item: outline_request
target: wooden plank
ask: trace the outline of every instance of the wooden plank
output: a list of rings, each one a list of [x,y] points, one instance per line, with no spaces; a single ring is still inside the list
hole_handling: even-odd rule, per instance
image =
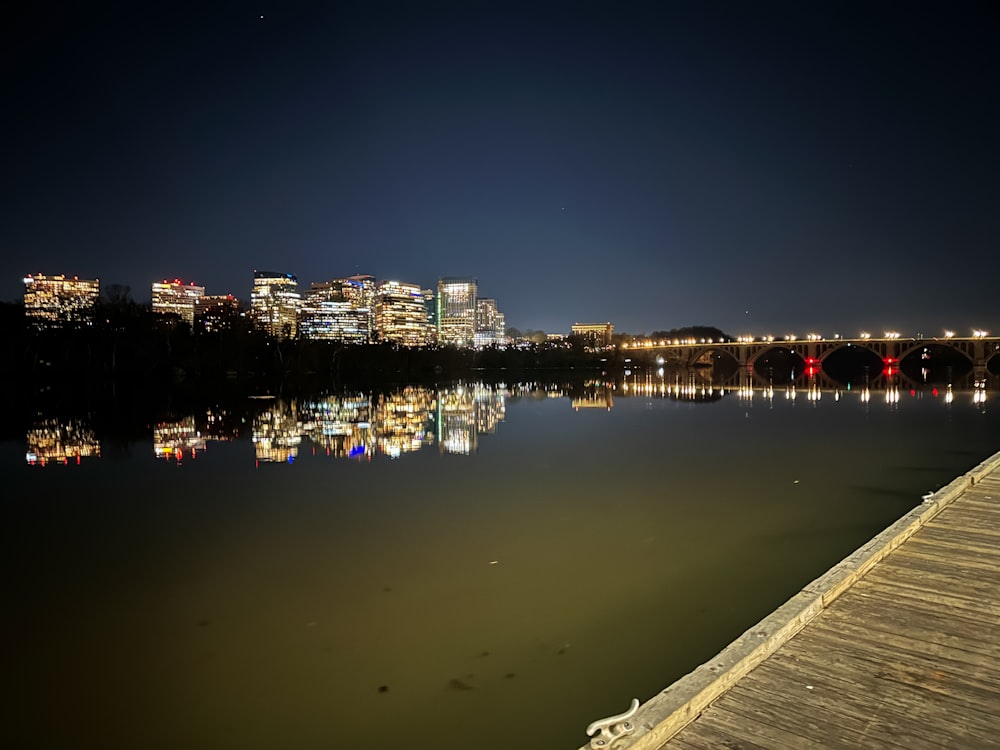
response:
[[[939,592],[947,590],[949,596],[966,603],[967,606],[973,606],[981,601],[995,602],[998,597],[996,593],[996,585],[987,581],[979,581],[974,585],[970,584],[962,585],[962,580],[960,576],[939,571],[931,571],[916,565],[897,565],[893,563],[882,563],[872,579],[879,582],[893,582],[914,587],[920,590],[925,588]]]
[[[943,523],[937,524],[932,522],[919,530],[914,537],[919,540],[948,545],[957,545],[978,551],[993,558],[1000,557],[1000,550],[997,545],[1000,540],[1000,530],[993,532],[967,526],[957,526]]]
[[[689,736],[683,734],[688,730],[686,729],[669,739],[666,743],[662,744],[658,750],[718,750],[720,745],[710,741],[703,741],[698,733],[694,733]],[[739,746],[737,744],[732,750],[738,750]],[[589,744],[585,747],[589,748]]]
[[[884,560],[869,573],[864,580],[877,582],[888,581],[915,585],[922,589],[948,593],[953,598],[965,601],[985,601],[996,602],[1000,597],[1000,583],[984,578],[969,579],[950,569],[933,568],[915,560],[893,554]]]
[[[921,599],[973,615],[981,612],[1000,621],[1000,601],[991,601],[982,597],[963,597],[955,594],[953,590],[939,588],[929,584],[926,577],[907,576],[880,565],[878,569],[857,583],[854,588],[859,595],[876,594],[875,592],[884,590],[905,604],[907,599]],[[871,593],[868,587],[872,587]]]
[[[808,735],[798,734],[791,730],[755,721],[750,721],[744,716],[726,709],[724,701],[707,709],[698,720],[697,731],[692,733],[715,740],[712,748],[726,747],[762,747],[771,750],[778,748],[794,749],[815,747],[815,740]],[[726,735],[731,738],[727,745]]]
[[[997,662],[989,657],[977,652],[959,648],[946,647],[931,643],[915,641],[911,638],[889,631],[874,632],[866,624],[857,622],[856,618],[843,617],[838,613],[829,612],[814,620],[800,636],[808,632],[809,638],[843,638],[860,646],[869,643],[874,644],[874,648],[887,649],[897,654],[899,659],[911,659],[921,655],[939,660],[953,663],[956,669],[977,670],[976,674],[986,674],[997,667]],[[794,638],[786,646],[797,643]]]
[[[951,618],[935,616],[925,613],[918,619],[910,620],[903,613],[890,611],[878,606],[869,606],[864,600],[856,599],[851,607],[828,612],[828,617],[849,620],[871,629],[890,632],[918,641],[979,653],[992,658],[1000,658],[1000,643],[995,642],[996,632],[988,627],[957,627]]]
[[[975,559],[965,559],[957,560],[941,554],[935,550],[922,547],[916,540],[911,539],[902,547],[893,552],[891,556],[897,556],[905,560],[920,560],[929,565],[934,565],[931,569],[952,570],[968,575],[980,576],[992,581],[997,572],[995,564],[987,560]]]
[[[894,584],[887,580],[883,579],[876,582],[861,580],[848,592],[849,596],[841,606],[848,606],[855,596],[870,603],[881,602],[887,609],[908,611],[912,616],[924,612],[934,615],[938,615],[972,623],[988,624],[1000,630],[1000,605],[988,605],[976,606],[976,602],[959,600],[947,594],[939,594],[932,590],[924,590]]]
[[[918,653],[903,653],[883,643],[864,641],[829,633],[811,633],[808,642],[793,644],[770,657],[776,669],[799,669],[806,678],[811,672],[832,676],[850,670],[850,682],[861,684],[881,694],[890,687],[890,683],[935,694],[935,700],[950,696],[965,706],[973,705],[988,713],[1000,706],[1000,671],[994,663],[972,664],[940,657],[927,657]]]
[[[977,564],[981,563],[985,568],[993,568],[1000,557],[997,553],[996,547],[988,544],[980,545],[975,543],[967,536],[963,537],[958,535],[949,537],[932,529],[924,528],[903,546],[908,550],[916,549],[928,554],[939,555],[946,560],[955,562]]]
[[[1000,523],[999,514],[994,512],[989,513],[971,508],[957,508],[949,513],[942,513],[932,519],[920,530],[921,532],[929,528],[947,528],[959,530],[965,530],[983,535],[986,539],[996,539],[999,531],[997,527]]]
[[[798,703],[812,712],[827,715],[830,722],[852,727],[860,721],[866,721],[865,736],[879,738],[879,744],[890,741],[900,742],[906,747],[939,747],[958,735],[975,738],[980,745],[997,737],[997,721],[979,706],[966,703],[881,677],[875,678],[860,670],[861,664],[839,663],[832,668],[818,663],[815,668],[823,671],[809,676],[811,689],[799,697]],[[789,692],[785,686],[802,673],[798,666],[779,662],[771,663],[769,671],[770,683],[763,686],[762,693]]]
[[[816,738],[847,738],[842,746],[851,747],[851,741],[863,732],[866,722],[862,720],[826,715],[812,709],[796,699],[786,685],[776,691],[757,677],[752,679],[751,675],[758,670],[753,670],[713,706],[706,711],[703,716],[717,706],[740,716],[746,724],[756,726],[755,731],[762,734],[779,730],[815,741]],[[776,743],[771,747],[782,747]]]
[[[875,571],[888,570],[894,573],[923,576],[928,580],[928,586],[933,586],[941,590],[953,590],[964,596],[971,596],[992,599],[996,598],[997,583],[986,576],[970,577],[955,567],[943,567],[936,561],[920,557],[907,555],[903,550],[898,550],[877,565]]]
[[[967,491],[963,496],[941,511],[940,515],[946,514],[955,515],[975,513],[977,517],[984,519],[992,519],[998,511],[998,502],[996,498],[979,494],[974,491]]]
[[[997,549],[990,545],[975,546],[969,539],[946,539],[925,527],[908,540],[899,551],[911,552],[915,550],[920,550],[921,554],[941,555],[948,559],[951,555],[956,555],[964,562],[977,563],[984,557],[983,567],[988,567],[986,560],[996,561],[997,557]]]
[[[762,738],[758,728],[747,723],[735,723],[727,721],[728,713],[714,711],[710,708],[701,714],[694,723],[680,732],[676,737],[703,750],[715,750],[719,748],[739,748],[739,750],[772,750],[776,747],[806,747],[809,739],[793,736],[793,742],[778,742],[772,734],[766,734]]]
[[[740,715],[798,734],[805,734],[815,742],[821,738],[824,746],[849,748],[866,747],[877,748],[881,747],[926,748],[940,747],[940,742],[925,744],[921,734],[911,730],[912,723],[906,716],[878,710],[878,705],[868,696],[861,696],[855,702],[845,701],[841,691],[828,691],[813,684],[812,691],[799,682],[791,689],[787,680],[758,673],[752,680],[749,674],[739,686],[744,691],[737,697],[731,698],[727,695],[718,705]]]

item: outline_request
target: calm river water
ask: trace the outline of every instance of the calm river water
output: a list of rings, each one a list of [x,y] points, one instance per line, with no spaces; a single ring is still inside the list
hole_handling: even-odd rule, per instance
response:
[[[5,580],[2,613],[4,706],[0,745],[21,748],[393,748],[571,750],[587,742],[586,724],[647,698],[707,659],[810,581],[945,483],[1000,448],[1000,395],[983,391],[752,390],[676,389],[635,379],[608,386],[476,385],[251,399],[162,415],[141,439],[113,444],[98,432],[96,417],[39,414],[22,441],[0,442]]]

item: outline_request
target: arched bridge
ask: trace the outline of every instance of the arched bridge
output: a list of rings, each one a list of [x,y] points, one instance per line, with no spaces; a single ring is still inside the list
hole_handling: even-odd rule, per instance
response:
[[[870,337],[825,339],[820,337],[775,339],[770,337],[763,339],[748,338],[724,341],[646,341],[629,344],[628,350],[655,353],[663,358],[689,366],[695,365],[708,354],[721,352],[729,355],[742,367],[752,368],[758,358],[773,350],[788,350],[801,357],[808,366],[820,367],[831,354],[842,349],[853,347],[873,352],[889,367],[895,366],[909,355],[931,346],[943,347],[964,355],[971,363],[974,371],[985,375],[988,363],[995,357],[1000,356],[1000,338],[981,335],[972,337],[904,338],[895,336],[880,338]]]

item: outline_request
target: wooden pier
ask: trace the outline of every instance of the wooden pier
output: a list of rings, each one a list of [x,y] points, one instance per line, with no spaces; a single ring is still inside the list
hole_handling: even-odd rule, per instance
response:
[[[630,721],[631,731],[606,746],[611,750],[747,750],[785,748],[1000,748],[1000,457],[999,453],[933,495],[920,506],[812,584],[713,659],[644,704]]]

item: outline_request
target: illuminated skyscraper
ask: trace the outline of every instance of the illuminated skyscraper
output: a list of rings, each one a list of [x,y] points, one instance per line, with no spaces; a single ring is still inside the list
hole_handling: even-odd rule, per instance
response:
[[[278,338],[291,338],[297,336],[298,316],[301,299],[298,289],[297,280],[294,275],[255,270],[251,298],[251,311],[254,322],[257,327]]]
[[[224,330],[231,330],[237,327],[241,314],[239,300],[231,295],[205,295],[196,301],[195,312],[195,323],[197,329],[206,332],[216,332]]]
[[[357,310],[366,310],[368,315],[366,329],[366,340],[370,340],[374,333],[374,300],[376,288],[376,280],[374,276],[361,274],[342,279],[345,298],[352,302]]]
[[[437,322],[438,342],[443,345],[452,345],[460,347],[471,347],[475,344],[476,321],[477,283],[475,279],[442,278],[438,283],[437,306]]]
[[[300,318],[301,333],[305,338],[336,340],[355,343],[364,343],[371,339],[375,280],[370,276],[356,276],[312,284],[306,294]]]
[[[204,295],[204,286],[196,286],[192,283],[185,285],[178,278],[172,281],[154,282],[151,289],[152,305],[152,312],[163,315],[176,315],[178,319],[185,322],[190,326],[194,325],[195,310],[197,303]]]
[[[495,345],[499,346],[506,343],[506,330],[504,314],[498,311],[495,299],[487,298],[478,298],[477,303],[475,342],[477,348]]]
[[[89,280],[62,276],[29,275],[23,279],[25,287],[24,296],[25,317],[28,323],[37,329],[71,326],[89,326],[93,324],[94,314],[100,291],[99,280]]]
[[[418,285],[395,281],[382,281],[376,285],[374,310],[375,328],[380,339],[408,346],[422,346],[431,342],[433,332],[427,319],[426,302],[424,292]]]

